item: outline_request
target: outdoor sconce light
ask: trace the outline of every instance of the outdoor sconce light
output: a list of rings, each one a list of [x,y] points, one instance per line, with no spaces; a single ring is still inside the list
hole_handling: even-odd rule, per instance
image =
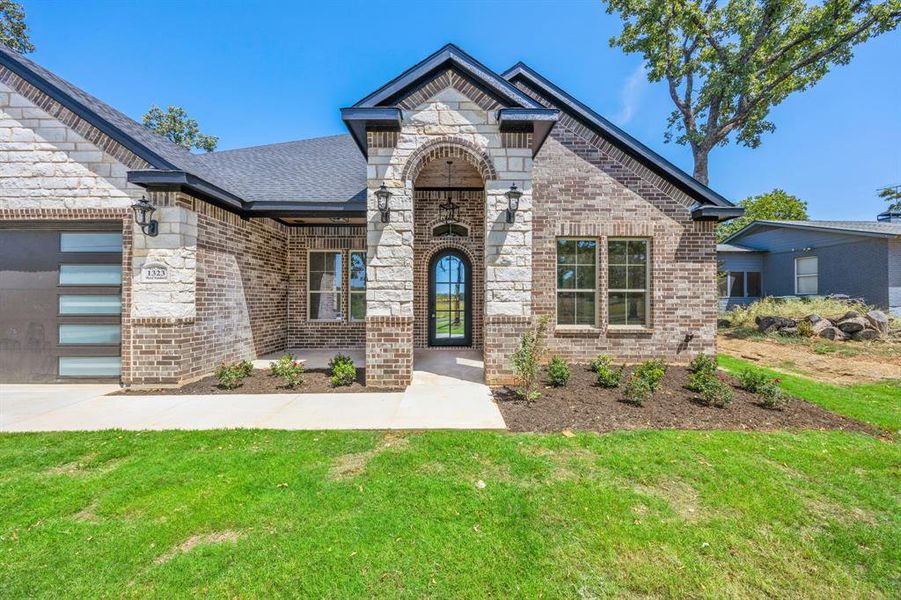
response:
[[[522,192],[519,190],[514,182],[505,194],[508,201],[508,207],[506,211],[506,223],[514,223],[515,219],[515,214],[519,207],[519,202]]]
[[[390,222],[390,215],[389,200],[392,194],[383,183],[375,193],[377,198],[377,203],[378,209],[381,215],[381,222],[386,223]]]
[[[158,234],[158,221],[151,218],[156,209],[143,195],[140,200],[131,206],[135,217],[135,223],[141,227],[141,231],[147,236],[154,237]]]

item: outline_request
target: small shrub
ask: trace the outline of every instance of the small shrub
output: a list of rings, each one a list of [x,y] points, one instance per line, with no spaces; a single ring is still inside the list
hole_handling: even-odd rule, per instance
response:
[[[216,369],[215,375],[218,381],[218,386],[222,389],[234,389],[238,387],[242,379],[246,377],[244,368],[241,363],[224,364],[224,363]]]
[[[333,357],[329,363],[330,373],[330,384],[334,387],[352,385],[356,380],[357,371],[352,359],[349,356],[338,354]]]
[[[548,376],[551,384],[556,387],[561,387],[567,384],[571,377],[571,368],[567,361],[557,356],[553,356],[548,366]]]
[[[714,375],[706,378],[701,386],[700,392],[705,404],[719,408],[725,408],[730,404],[734,398],[734,392],[730,386]]]
[[[811,337],[814,335],[812,323],[805,319],[798,322],[797,327],[798,335],[802,337]]]
[[[241,372],[243,377],[247,377],[251,376],[254,368],[253,363],[250,361],[244,360],[237,363],[237,367]]]
[[[705,354],[699,354],[689,363],[689,371],[695,374],[715,374],[717,370],[717,361],[716,357]]]
[[[536,325],[522,334],[518,347],[511,356],[512,365],[518,386],[516,391],[519,396],[529,401],[535,401],[541,394],[537,391],[537,383],[540,371],[540,364],[544,351],[545,338],[549,317],[542,316]]]
[[[601,355],[591,363],[593,369],[597,375],[597,383],[600,387],[609,388],[614,388],[619,386],[622,380],[624,370],[623,366],[617,369],[612,366],[612,357],[605,355]]]
[[[769,378],[767,374],[757,369],[750,368],[746,368],[739,372],[739,376],[738,376],[741,388],[753,393],[757,393],[762,386],[769,382]]]
[[[660,383],[666,373],[667,367],[665,363],[659,359],[651,359],[640,364],[634,369],[633,376],[645,380],[649,383],[652,392],[656,392],[660,388]]]
[[[287,354],[270,364],[270,369],[273,375],[282,378],[288,388],[293,389],[303,384],[304,378],[304,366],[291,355]]]
[[[711,378],[715,378],[715,374],[702,371],[694,372],[689,375],[687,383],[685,387],[690,390],[699,393],[701,393],[707,383]]]
[[[760,386],[758,391],[761,396],[763,404],[768,408],[775,409],[781,409],[789,402],[789,396],[779,387],[780,379],[776,378]]]
[[[633,404],[641,407],[645,402],[651,398],[655,390],[652,385],[650,380],[646,378],[638,376],[634,372],[624,387],[623,392],[624,398],[627,403]]]

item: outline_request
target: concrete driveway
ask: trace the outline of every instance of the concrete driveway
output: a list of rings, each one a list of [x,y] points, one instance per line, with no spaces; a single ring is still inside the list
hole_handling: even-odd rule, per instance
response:
[[[390,393],[325,394],[273,394],[114,396],[105,395],[119,388],[113,385],[0,385],[0,432],[117,429],[138,430],[245,428],[264,428],[301,430],[346,429],[505,429],[505,423],[482,378],[483,367],[480,354],[471,352],[429,351],[417,352],[412,384],[404,392]]]

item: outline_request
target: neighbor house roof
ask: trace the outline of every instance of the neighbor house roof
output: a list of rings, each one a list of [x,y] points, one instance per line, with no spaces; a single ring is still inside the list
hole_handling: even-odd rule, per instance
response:
[[[795,220],[786,221],[768,220],[756,220],[727,238],[723,243],[727,244],[744,236],[752,231],[761,227],[776,227],[794,229],[856,234],[866,236],[889,237],[901,236],[901,223],[897,223],[870,221],[838,221],[816,220],[801,221]]]

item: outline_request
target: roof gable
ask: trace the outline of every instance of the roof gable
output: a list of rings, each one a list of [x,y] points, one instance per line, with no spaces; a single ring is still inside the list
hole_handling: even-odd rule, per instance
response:
[[[660,155],[539,74],[523,62],[519,62],[501,75],[512,83],[522,83],[547,99],[553,106],[562,110],[674,185],[702,205],[695,210],[699,218],[725,219],[741,216],[743,209],[734,205],[718,193],[704,185]]]

